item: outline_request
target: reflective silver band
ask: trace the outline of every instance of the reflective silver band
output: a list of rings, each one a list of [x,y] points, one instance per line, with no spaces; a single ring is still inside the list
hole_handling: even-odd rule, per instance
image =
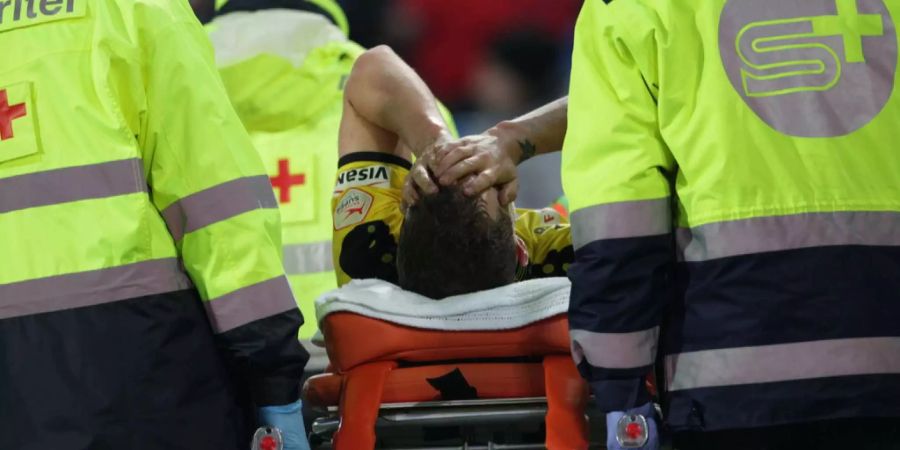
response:
[[[173,237],[176,241],[182,239],[184,235],[213,224],[250,211],[263,208],[278,208],[268,176],[258,176],[238,179],[218,185],[185,197],[169,206],[162,212],[162,216],[166,222]]]
[[[143,174],[141,159],[127,159],[117,161],[45,171],[0,179],[0,214],[24,209],[65,203],[83,200],[104,198],[147,191],[147,186]]]
[[[173,258],[141,262],[112,268],[56,276],[8,284],[0,285],[0,319],[39,314],[89,306],[192,288],[192,283],[183,271],[177,259]]]
[[[204,303],[214,331],[218,333],[223,333],[255,321],[279,314],[297,308],[289,283],[283,275],[263,282],[243,288]]]
[[[669,198],[605,204],[577,210],[571,216],[573,244],[576,250],[596,240],[640,237],[660,235],[669,233],[672,229],[671,203]]]
[[[314,243],[287,245],[286,244],[283,249],[285,271],[289,275],[297,275],[326,272],[330,272],[334,269],[332,257],[332,245],[331,241],[323,241]]]
[[[900,212],[873,212],[858,211],[850,212],[809,213],[783,216],[763,217],[707,224],[690,229],[679,229],[676,233],[680,257],[686,262],[698,262],[733,256],[804,248],[845,245],[878,246],[900,246]]]
[[[667,384],[670,391],[735,385],[739,385],[858,375],[900,374],[900,337],[876,337],[817,341],[752,347],[733,348],[691,352],[667,356],[666,361]]]
[[[585,358],[591,366],[608,369],[631,369],[652,365],[655,360],[659,336],[659,326],[651,329],[627,333],[597,333],[584,330],[570,330],[570,337],[572,341],[572,351],[575,362],[579,365]]]

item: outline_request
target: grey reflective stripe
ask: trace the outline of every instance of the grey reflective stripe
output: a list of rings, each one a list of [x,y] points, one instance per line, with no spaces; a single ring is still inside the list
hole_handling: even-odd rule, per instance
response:
[[[223,333],[255,321],[279,314],[297,308],[290,286],[284,275],[253,285],[238,290],[204,303],[213,328],[216,333]]]
[[[599,333],[582,330],[571,330],[572,350],[576,365],[586,359],[590,366],[609,369],[627,369],[643,367],[654,364],[659,335],[659,326],[651,329],[626,333]]]
[[[680,257],[689,262],[695,262],[740,255],[804,248],[843,245],[886,246],[900,246],[900,212],[857,212],[844,212],[812,213],[782,216],[764,217],[708,224],[687,230],[683,229],[676,233]]]
[[[185,197],[167,207],[162,214],[174,239],[179,240],[186,234],[249,211],[264,208],[278,208],[277,202],[274,197],[268,176],[257,176],[238,179],[218,185]]]
[[[900,374],[900,337],[878,337],[830,340],[785,344],[700,351],[671,355],[666,358],[667,386],[671,391],[712,387],[777,382],[830,377],[883,374]]]
[[[141,159],[127,159],[117,161],[45,171],[0,179],[0,214],[24,209],[84,200],[103,198],[148,191],[143,175]]]
[[[45,313],[113,302],[128,299],[188,289],[192,287],[192,283],[183,271],[177,259],[171,258],[143,262],[111,268],[56,276],[8,284],[0,285],[0,319]]]
[[[571,218],[572,228],[572,237],[575,249],[598,240],[653,236],[669,233],[672,228],[671,204],[669,198],[616,203],[595,206],[578,210],[573,213]]]
[[[318,242],[303,244],[285,245],[283,250],[284,258],[284,266],[288,275],[297,275],[313,273],[328,272],[333,271],[332,248],[331,241]]]

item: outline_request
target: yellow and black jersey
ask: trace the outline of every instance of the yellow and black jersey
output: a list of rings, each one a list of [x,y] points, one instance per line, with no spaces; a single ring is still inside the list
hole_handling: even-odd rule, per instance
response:
[[[396,283],[397,275],[395,264],[398,240],[404,217],[401,208],[403,183],[411,167],[411,162],[397,156],[373,152],[358,152],[341,158],[334,189],[332,203],[334,231],[333,244],[333,256],[339,285],[345,284],[352,279],[377,278]],[[568,220],[551,207],[543,210],[518,210],[514,228],[521,248],[527,255],[518,272],[518,280],[565,275],[574,256]]]

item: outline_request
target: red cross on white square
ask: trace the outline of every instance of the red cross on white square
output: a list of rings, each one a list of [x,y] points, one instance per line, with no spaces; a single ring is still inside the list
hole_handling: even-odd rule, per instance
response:
[[[295,186],[301,186],[306,184],[306,177],[304,173],[290,174],[289,159],[280,159],[278,162],[278,175],[270,178],[271,183],[274,189],[278,189],[279,193],[279,203],[284,204],[291,202],[291,189]]]
[[[10,105],[8,99],[8,94],[6,89],[2,89],[0,92],[0,141],[11,139],[14,137],[13,122],[15,120],[27,116],[26,105],[23,103],[14,105]]]

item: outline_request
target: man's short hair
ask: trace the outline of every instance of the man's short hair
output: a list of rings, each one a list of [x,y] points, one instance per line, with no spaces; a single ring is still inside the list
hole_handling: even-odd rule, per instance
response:
[[[514,281],[517,268],[516,246],[511,219],[508,211],[502,207],[500,216],[496,220],[491,218],[475,199],[467,197],[457,187],[443,188],[436,194],[425,196],[408,210],[400,234],[397,253],[397,270],[401,287],[433,299],[440,299],[450,296],[490,289],[509,284]]]

